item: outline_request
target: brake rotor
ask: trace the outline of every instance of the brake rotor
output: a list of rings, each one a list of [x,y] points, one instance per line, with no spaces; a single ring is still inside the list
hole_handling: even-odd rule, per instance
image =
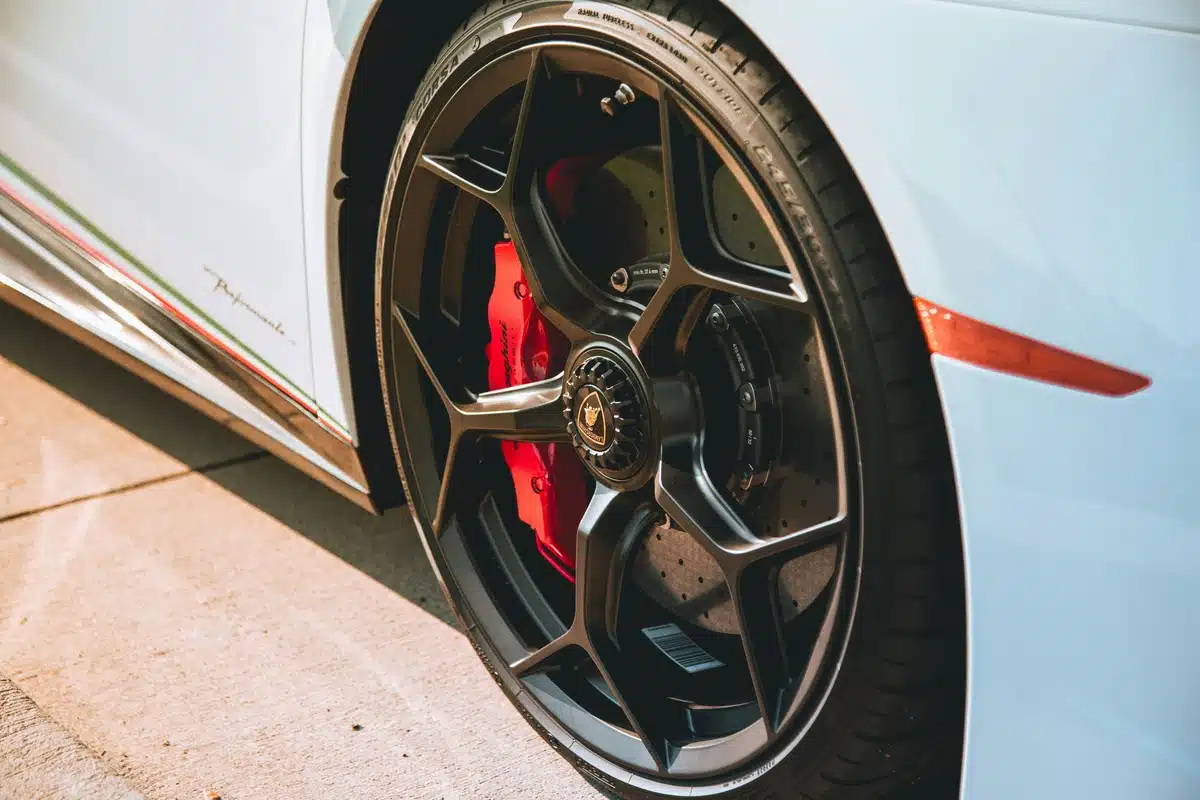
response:
[[[718,633],[737,634],[739,627],[727,584],[717,563],[690,534],[664,523],[649,530],[633,562],[631,576],[633,581],[646,595],[682,620],[698,627]],[[785,623],[800,615],[815,602],[832,577],[835,568],[836,546],[831,545],[791,560],[779,572],[777,597],[781,618]]]

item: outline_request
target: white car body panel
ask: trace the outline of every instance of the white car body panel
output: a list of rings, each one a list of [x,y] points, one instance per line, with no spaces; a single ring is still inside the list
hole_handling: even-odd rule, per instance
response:
[[[347,21],[352,35],[362,30],[372,4],[361,0],[315,0],[307,3],[303,57],[302,146],[303,150],[306,265],[315,397],[322,414],[352,436],[355,428],[341,289],[341,271],[337,235],[337,216],[340,203],[334,196],[333,187],[340,178],[341,127],[348,98],[354,40],[345,41]]]
[[[290,0],[214,0],[200,4],[149,4],[132,0],[10,0],[0,10],[0,153],[75,209],[135,259],[139,277],[202,311],[202,322],[305,399],[313,400],[301,190],[300,105],[304,5]],[[215,290],[219,277],[229,289]]]
[[[769,0],[733,0],[730,5],[760,35],[808,95],[846,152],[882,221],[911,292],[955,311],[1152,377],[1150,389],[1117,401],[1001,375],[936,356],[935,369],[949,426],[962,508],[968,589],[969,689],[963,796],[975,800],[1022,798],[1179,798],[1200,796],[1200,729],[1195,725],[1200,648],[1195,622],[1200,526],[1194,483],[1200,472],[1196,415],[1200,384],[1200,328],[1195,311],[1200,275],[1200,5],[1189,2],[1022,0],[964,3],[929,0],[821,0],[785,5]]]
[[[937,357],[933,361],[951,437],[963,519],[969,610],[969,692],[963,794],[970,799],[1200,797],[1200,728],[1195,723],[1200,644],[1193,618],[1200,596],[1196,575],[1200,522],[1194,487],[1199,470],[1195,397],[1200,396],[1200,325],[1193,307],[1200,296],[1200,3],[1183,0],[726,0],[798,82],[844,149],[880,218],[912,294],[995,325],[1147,375],[1151,388],[1127,399],[1103,398],[1005,376]],[[0,11],[0,152],[32,174],[231,333],[223,342],[287,385],[320,423],[351,439],[356,432],[345,338],[335,185],[341,174],[342,129],[357,54],[379,0],[217,0],[192,8],[150,11],[132,0],[11,0]],[[161,358],[155,365],[299,454],[305,445],[275,422]],[[86,225],[60,213],[56,224],[129,270],[139,270]],[[254,308],[282,325],[287,337],[217,291],[208,263]],[[37,198],[39,190],[0,162],[0,178]],[[125,350],[148,362],[159,356],[126,342]],[[329,460],[308,449],[303,457],[327,472]],[[77,315],[103,337],[103,325]]]

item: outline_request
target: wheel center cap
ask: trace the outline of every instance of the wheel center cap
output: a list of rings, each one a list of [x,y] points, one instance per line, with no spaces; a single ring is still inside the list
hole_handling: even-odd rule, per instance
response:
[[[594,347],[585,351],[577,357],[564,385],[564,413],[574,449],[591,472],[601,481],[615,488],[629,488],[642,484],[650,450],[650,424],[646,394],[634,365],[606,347]]]
[[[607,400],[600,390],[590,385],[582,389],[576,402],[575,427],[580,437],[589,447],[601,450],[607,449],[610,443],[612,423],[612,411]]]

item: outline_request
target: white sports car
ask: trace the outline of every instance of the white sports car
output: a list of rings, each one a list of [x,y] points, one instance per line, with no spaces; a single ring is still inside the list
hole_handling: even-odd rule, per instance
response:
[[[0,294],[227,423],[368,509],[408,503],[446,593],[499,686],[549,744],[597,784],[620,797],[867,798],[1200,798],[1200,579],[1200,323],[1200,5],[1190,0],[549,0],[210,0],[203,2],[8,0],[0,5]]]

